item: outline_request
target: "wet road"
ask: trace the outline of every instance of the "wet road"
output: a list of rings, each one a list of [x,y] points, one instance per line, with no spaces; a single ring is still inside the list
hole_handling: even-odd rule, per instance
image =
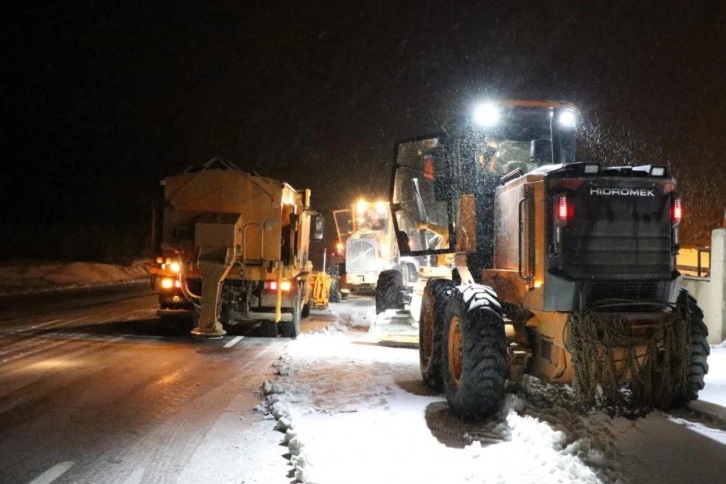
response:
[[[260,338],[251,333],[210,340],[164,334],[155,315],[156,299],[145,283],[95,289],[0,298],[0,483],[79,483],[200,482],[291,483],[280,435],[255,407],[263,401],[259,390],[263,382],[274,377],[273,366],[290,340]],[[302,326],[315,325],[316,312]]]

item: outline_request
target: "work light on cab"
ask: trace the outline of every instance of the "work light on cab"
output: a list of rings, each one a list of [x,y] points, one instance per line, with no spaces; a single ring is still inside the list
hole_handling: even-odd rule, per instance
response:
[[[559,123],[562,128],[571,129],[575,128],[576,124],[576,115],[574,111],[567,109],[569,110],[564,110],[560,112],[558,119]]]
[[[498,123],[500,116],[500,112],[497,106],[487,103],[476,107],[473,114],[475,123],[483,127],[489,127],[494,126]]]
[[[359,215],[365,213],[369,206],[369,203],[365,200],[359,200],[357,203],[357,212]]]

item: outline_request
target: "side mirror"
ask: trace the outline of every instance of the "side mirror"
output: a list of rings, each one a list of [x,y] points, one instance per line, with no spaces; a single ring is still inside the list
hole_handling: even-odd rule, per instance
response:
[[[315,241],[319,241],[323,239],[324,233],[324,217],[320,213],[316,213],[311,217],[312,235],[312,239]]]

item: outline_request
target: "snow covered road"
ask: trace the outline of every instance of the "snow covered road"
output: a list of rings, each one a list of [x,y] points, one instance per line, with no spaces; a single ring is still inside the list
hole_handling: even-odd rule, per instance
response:
[[[611,419],[603,415],[584,416],[566,410],[567,389],[542,384],[534,379],[526,379],[524,385],[513,387],[499,416],[485,423],[464,423],[451,414],[443,397],[434,393],[421,382],[416,349],[385,346],[374,343],[364,330],[329,331],[304,335],[292,342],[276,366],[278,377],[266,383],[267,409],[277,420],[298,480],[307,483],[456,483],[645,482],[680,483],[690,476],[689,482],[717,482],[726,472],[726,460],[721,459],[726,441],[721,423],[697,411],[670,415],[655,412],[641,420]],[[370,321],[370,309],[358,302],[351,308],[342,303],[331,306],[347,322]],[[717,382],[720,365],[713,367],[709,382]],[[706,394],[712,395],[719,383],[709,383]],[[721,356],[721,348],[712,348],[714,361]]]

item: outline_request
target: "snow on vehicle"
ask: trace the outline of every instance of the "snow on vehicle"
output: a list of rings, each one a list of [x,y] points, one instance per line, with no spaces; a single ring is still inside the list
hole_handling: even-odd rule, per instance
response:
[[[584,408],[597,408],[612,415],[641,416],[653,408],[667,408],[696,399],[708,369],[707,329],[695,298],[679,286],[680,276],[675,265],[681,209],[676,183],[665,166],[604,166],[575,160],[578,111],[569,103],[542,101],[506,101],[484,105],[475,118],[461,117],[450,122],[443,133],[406,140],[397,145],[391,196],[391,205],[400,253],[412,257],[429,257],[455,252],[455,263],[447,278],[428,278],[422,297],[418,323],[420,363],[424,382],[443,391],[452,410],[465,417],[484,417],[497,411],[503,403],[506,382],[530,373],[548,382],[572,384]]]

